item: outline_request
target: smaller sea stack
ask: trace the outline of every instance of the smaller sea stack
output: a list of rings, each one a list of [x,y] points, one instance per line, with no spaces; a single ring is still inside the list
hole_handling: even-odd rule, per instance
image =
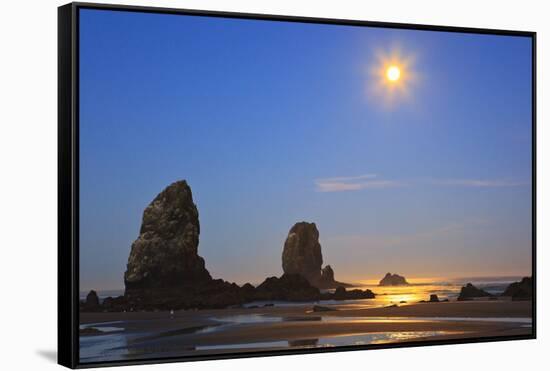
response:
[[[320,289],[330,289],[340,287],[349,287],[352,285],[336,281],[333,268],[328,264],[322,269],[323,260],[321,248],[319,241],[319,232],[315,223],[302,222],[298,222],[291,228],[285,241],[282,256],[282,266],[285,274],[297,274],[302,276],[312,285]]]
[[[469,282],[467,285],[461,288],[461,291],[457,300],[459,301],[463,301],[472,300],[476,298],[483,298],[487,297],[487,298],[492,296],[491,294],[483,290],[478,288]]]
[[[410,284],[406,281],[405,277],[395,274],[387,273],[381,281],[380,279],[379,286],[399,286],[408,285]]]

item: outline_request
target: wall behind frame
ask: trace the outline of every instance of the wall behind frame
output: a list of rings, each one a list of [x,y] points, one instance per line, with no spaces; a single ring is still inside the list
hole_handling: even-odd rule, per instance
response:
[[[6,2],[1,13],[0,31],[2,54],[0,71],[2,100],[0,127],[0,167],[3,176],[0,184],[3,267],[0,271],[2,286],[2,334],[6,346],[2,361],[7,369],[60,369],[56,364],[57,240],[57,8],[62,1],[37,0],[22,2]],[[118,1],[123,4],[157,6],[341,18],[478,27],[531,30],[538,32],[538,181],[538,274],[539,340],[531,341],[443,346],[433,347],[263,358],[150,366],[139,366],[153,369],[174,370],[184,367],[188,370],[263,370],[304,369],[331,370],[345,366],[389,370],[405,367],[409,370],[461,370],[465,368],[513,370],[529,367],[534,369],[546,359],[543,349],[550,347],[550,328],[541,309],[548,307],[550,282],[542,267],[549,264],[545,248],[550,242],[550,199],[544,190],[550,188],[550,166],[543,166],[550,161],[550,132],[545,125],[547,109],[542,102],[548,101],[545,93],[550,87],[550,78],[542,66],[549,65],[550,28],[544,17],[544,1],[457,1],[395,0],[391,2],[342,1],[336,2],[273,0],[258,1],[246,0],[205,0],[199,1],[165,0],[161,1]]]

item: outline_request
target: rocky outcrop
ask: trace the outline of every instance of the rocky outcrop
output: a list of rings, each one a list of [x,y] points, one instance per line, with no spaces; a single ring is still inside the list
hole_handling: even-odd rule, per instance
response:
[[[404,277],[397,274],[395,274],[387,273],[381,281],[380,279],[379,286],[398,286],[407,285],[409,284]]]
[[[347,290],[342,286],[338,287],[334,292],[325,292],[321,293],[319,289],[313,286],[302,276],[298,274],[288,274],[284,273],[280,278],[274,277],[267,278],[264,282],[257,287],[253,296],[254,300],[273,300],[296,301],[338,300],[372,299],[376,295],[370,290],[359,290],[361,289]]]
[[[112,297],[108,297],[103,300],[102,306],[103,310],[111,312],[123,311],[127,309],[127,302],[124,296],[119,296],[114,298]]]
[[[514,300],[529,300],[533,298],[533,281],[531,277],[525,277],[519,282],[511,283],[501,295],[505,297],[510,297]]]
[[[100,311],[101,307],[98,295],[97,295],[96,291],[92,290],[87,294],[86,299],[81,305],[82,310],[84,310],[90,312]]]
[[[339,286],[344,286],[348,287],[352,285],[336,281],[334,277],[334,271],[329,264],[322,269],[323,260],[321,248],[319,241],[319,232],[315,224],[316,223],[300,222],[294,225],[290,230],[284,245],[282,257],[282,266],[285,274],[299,274],[308,280],[310,284],[318,288],[325,289],[335,288]]]
[[[99,306],[99,298],[95,290],[92,290],[87,294],[86,299],[86,305],[91,307],[95,307]]]
[[[247,283],[240,287],[234,283],[230,283],[220,279],[212,280],[208,283],[197,287],[190,287],[180,290],[168,289],[144,290],[141,295],[121,296],[115,298],[109,297],[96,306],[89,306],[83,301],[80,308],[82,312],[95,312],[99,311],[110,312],[135,311],[166,311],[184,309],[213,309],[240,306],[246,303],[257,301],[288,301],[295,302],[329,300],[345,300],[368,299],[374,298],[375,294],[370,290],[347,290],[343,287],[339,287],[335,292],[327,292],[321,293],[319,289],[311,285],[305,278],[300,275],[284,274],[280,277],[270,277],[257,287]],[[273,303],[268,303],[263,306],[273,306]],[[248,308],[256,308],[259,306],[251,306]]]
[[[321,269],[321,273],[320,282],[323,283],[335,283],[334,272],[330,265],[326,265],[325,267]]]
[[[493,296],[489,293],[483,290],[478,288],[469,282],[466,286],[462,287],[459,296],[457,300],[459,301],[463,301],[472,300],[476,298],[492,297]]]
[[[375,294],[369,289],[363,290],[358,289],[348,290],[343,286],[339,286],[333,293],[323,293],[321,296],[322,299],[327,300],[347,300],[366,299],[370,299],[375,298]]]
[[[319,282],[316,286],[321,289],[330,289],[340,287],[352,287],[353,285],[335,280],[334,276],[334,272],[331,266],[327,264],[321,271],[321,278]]]
[[[237,285],[220,279],[215,279],[208,282],[194,286],[188,286],[184,288],[178,288],[146,290],[140,291],[140,295],[133,294],[124,296],[126,311],[144,311],[192,309],[219,309],[241,304],[255,300],[253,296],[249,295],[248,291]],[[115,307],[113,310],[118,311]]]
[[[430,297],[429,302],[438,302],[440,301],[437,295],[435,294],[431,294]]]
[[[139,236],[132,245],[124,278],[127,295],[143,290],[180,288],[205,284],[211,281],[211,277],[205,266],[204,259],[198,255],[198,247],[200,230],[197,207],[193,202],[191,190],[186,181],[179,181],[172,184],[162,191],[144,210],[140,232]]]
[[[291,274],[285,273],[280,278],[274,277],[267,278],[264,282],[257,287],[255,291],[255,300],[276,300],[299,301],[305,301],[320,300],[320,293],[319,289],[311,285],[308,280],[299,274]]]

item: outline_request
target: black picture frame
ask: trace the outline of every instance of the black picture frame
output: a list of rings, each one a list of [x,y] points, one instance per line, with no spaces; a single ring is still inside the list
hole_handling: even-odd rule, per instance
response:
[[[77,2],[58,7],[58,363],[69,368],[83,368],[103,366],[146,364],[221,359],[244,358],[296,354],[304,354],[387,348],[392,348],[534,339],[537,331],[536,302],[536,178],[536,32],[396,23],[377,22],[369,21],[226,12],[122,5],[113,5]],[[453,340],[440,340],[385,344],[342,346],[331,348],[291,349],[245,353],[206,355],[169,358],[153,358],[145,360],[112,361],[88,363],[79,363],[79,158],[79,9],[92,9],[130,12],[155,13],[243,19],[373,27],[414,30],[441,31],[459,33],[505,35],[530,38],[532,43],[532,209],[532,267],[534,290],[532,313],[532,335],[488,337]]]

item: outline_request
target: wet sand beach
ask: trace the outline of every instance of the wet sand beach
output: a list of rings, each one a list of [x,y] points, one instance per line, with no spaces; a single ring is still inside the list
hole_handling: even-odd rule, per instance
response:
[[[106,359],[124,359],[155,355],[161,357],[192,355],[211,353],[254,351],[269,349],[285,349],[297,347],[318,347],[428,340],[499,336],[529,335],[532,331],[530,318],[532,307],[530,301],[488,301],[422,303],[381,308],[350,309],[344,304],[330,306],[331,311],[313,312],[311,304],[283,307],[242,308],[215,310],[160,312],[83,313],[80,318],[81,327],[92,327],[103,332],[81,337],[81,355],[84,360],[92,361],[98,357]]]

